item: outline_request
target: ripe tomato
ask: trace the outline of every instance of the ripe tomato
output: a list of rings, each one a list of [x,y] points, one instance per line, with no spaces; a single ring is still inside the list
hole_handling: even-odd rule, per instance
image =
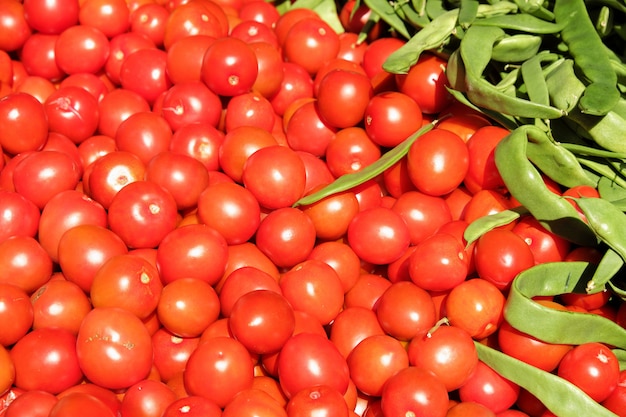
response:
[[[172,402],[168,406],[164,411],[162,417],[220,417],[222,414],[222,409],[212,401],[202,396],[189,396],[179,398]]]
[[[515,225],[511,231],[523,238],[530,248],[536,264],[548,262],[554,262],[563,261],[570,251],[572,244],[567,240],[549,231],[542,226],[538,220],[531,216],[523,216]]]
[[[319,334],[305,332],[293,335],[284,345],[278,356],[278,378],[281,386],[286,396],[290,399],[303,389],[321,385],[327,385],[339,391],[342,395],[347,391],[349,383],[349,369],[345,359],[330,340]]]
[[[317,93],[318,107],[322,118],[330,125],[339,128],[345,128],[357,125],[363,120],[366,108],[373,94],[373,88],[369,79],[366,75],[362,73],[338,69],[330,72],[325,75],[320,82]]]
[[[222,316],[229,317],[234,305],[240,297],[251,291],[260,290],[272,291],[281,295],[281,290],[277,278],[262,270],[253,266],[244,266],[233,271],[225,277],[219,293],[220,305]]]
[[[394,147],[406,139],[421,128],[422,124],[422,112],[417,102],[407,95],[397,91],[390,91],[379,93],[371,98],[366,108],[364,116],[365,130],[373,141],[383,147]]]
[[[355,252],[362,260],[375,264],[387,264],[399,258],[409,246],[410,240],[410,233],[407,225],[401,216],[391,209],[380,207],[363,210],[354,217],[348,228],[347,235],[348,241]]]
[[[369,335],[358,343],[347,358],[351,379],[359,390],[364,394],[377,397],[381,395],[385,384],[393,375],[409,366],[409,358],[406,350],[401,341],[393,337],[386,334]]]
[[[448,392],[453,391],[464,385],[474,371],[479,361],[472,337],[465,330],[452,326],[440,326],[434,330],[411,339],[407,349],[410,364],[430,371],[438,377],[444,384]]]
[[[32,32],[30,24],[26,18],[23,3],[17,2],[3,2],[0,8],[2,15],[6,17],[1,21],[0,49],[7,52],[19,50],[31,36]]]
[[[330,327],[329,338],[337,347],[344,357],[347,359],[352,351],[361,341],[370,336],[385,334],[379,323],[375,312],[364,307],[358,306],[352,307],[347,307],[337,314]]]
[[[258,73],[258,65],[256,55],[252,49],[243,41],[234,37],[222,37],[215,40],[207,49],[204,56],[201,71],[201,76],[204,83],[215,93],[222,96],[235,96],[250,91],[256,80]]]
[[[476,402],[485,406],[492,410],[495,414],[508,409],[515,404],[521,387],[502,377],[483,362],[479,361],[476,366],[475,370],[463,386],[459,388],[459,395],[462,402]]]
[[[372,141],[366,132],[362,127],[354,126],[338,130],[328,144],[325,150],[325,159],[330,171],[336,178],[346,174],[360,171],[380,158],[382,152],[380,146]]]
[[[105,34],[96,27],[80,25],[75,25],[67,28],[60,33],[56,42],[54,50],[56,62],[61,70],[67,74],[72,74],[84,72],[91,73],[98,73],[104,66],[109,55],[110,49],[109,41]]]
[[[275,291],[261,289],[251,291],[244,294],[233,304],[229,317],[229,326],[234,338],[240,341],[252,354],[266,354],[278,352],[284,344],[292,335],[295,328],[295,315],[292,307],[287,298]]]
[[[503,319],[503,310],[505,298],[501,291],[493,284],[488,281],[481,279],[470,279],[460,284],[451,290],[446,299],[444,307],[446,315],[453,326],[460,327],[466,331],[475,339],[480,340],[496,332]]]
[[[40,149],[46,142],[48,135],[48,123],[44,105],[34,97],[26,93],[12,93],[0,98],[0,145],[6,153],[13,155],[29,151],[35,151]]]
[[[166,408],[177,399],[175,392],[163,382],[154,380],[147,379],[138,382],[127,389],[121,402],[120,411],[121,415],[132,417],[161,417]]]
[[[187,278],[195,278],[203,280],[212,285],[216,284],[224,274],[228,256],[228,244],[218,231],[208,226],[201,224],[192,224],[174,229],[165,236],[159,243],[156,254],[156,260],[162,282],[166,284],[178,279]]]
[[[304,103],[298,105],[296,109],[290,115],[290,106],[285,112],[283,120],[286,124],[285,133],[287,142],[291,148],[297,151],[303,151],[308,152],[316,156],[321,157],[325,155],[328,145],[333,139],[336,132],[336,128],[324,120],[320,111],[321,108],[315,100],[310,100],[307,98]]]
[[[418,190],[429,195],[442,196],[451,192],[459,186],[465,177],[470,163],[468,148],[464,141],[456,134],[445,130],[433,129],[418,138],[412,145],[407,156],[408,163],[407,167],[410,179]]]
[[[30,331],[34,318],[34,311],[28,293],[22,288],[9,283],[2,282],[0,285],[0,304],[2,307],[0,310],[0,318],[4,324],[3,331],[0,335],[0,345],[7,347],[14,344]]]
[[[36,390],[34,391],[25,391],[12,401],[9,402],[3,409],[3,416],[8,417],[22,417],[26,416],[41,417],[47,417],[54,406],[58,401],[58,397],[45,391]]]
[[[100,134],[115,138],[117,129],[121,123],[133,114],[144,111],[149,112],[151,108],[147,100],[139,94],[129,90],[118,88],[108,93],[100,100],[99,104],[100,118],[98,128]]]
[[[607,398],[616,388],[620,376],[619,363],[613,352],[606,346],[600,343],[594,342],[579,345],[570,350],[563,358],[560,363],[557,370],[558,375],[577,386],[596,401],[601,402]]]
[[[30,294],[43,285],[50,279],[53,269],[53,261],[49,255],[36,238],[25,236],[13,236],[0,243],[0,283],[14,285],[26,292]]]
[[[35,237],[37,232],[40,216],[40,212],[36,205],[25,197],[18,193],[13,191],[0,189],[0,243],[9,237],[19,235]]]
[[[400,91],[412,97],[418,104],[423,112],[429,114],[438,114],[450,104],[452,98],[447,89],[449,85],[445,72],[447,65],[447,61],[430,53],[425,53],[420,55],[419,59],[409,70],[407,74],[400,74],[396,75],[396,82]]]
[[[28,391],[33,390],[41,390],[53,394],[57,394],[70,387],[79,383],[83,376],[83,372],[78,360],[76,346],[77,338],[70,330],[59,328],[43,328],[33,330],[18,341],[11,349],[10,355],[15,367],[15,386]]]
[[[92,94],[83,88],[78,86],[64,86],[52,93],[45,101],[44,106],[48,120],[49,131],[61,133],[77,144],[91,136],[95,133],[99,123],[99,111],[97,98]]]
[[[390,209],[399,214],[409,227],[410,239],[412,245],[416,245],[435,234],[437,230],[452,220],[452,215],[444,199],[438,196],[433,196],[417,191],[407,191],[398,197]]]
[[[227,337],[211,337],[199,345],[189,358],[183,375],[185,387],[189,394],[202,396],[212,401],[217,405],[223,408],[234,398],[237,393],[252,387],[254,376],[253,363],[249,353],[242,343],[233,338]]]
[[[67,329],[76,335],[83,319],[89,312],[92,308],[89,298],[78,285],[70,281],[63,279],[51,279],[34,293],[31,297],[31,302],[33,306],[33,329],[54,327]]]
[[[317,17],[305,17],[292,24],[282,45],[283,49],[283,56],[286,61],[292,62],[302,66],[309,74],[314,75],[321,67],[325,62],[336,57],[339,50],[339,36],[325,21]]]
[[[535,265],[533,254],[529,246],[521,237],[510,230],[502,229],[493,229],[482,235],[476,243],[475,249],[474,260],[477,272],[480,277],[490,282],[500,289],[504,289],[508,288],[515,277],[518,273]]]
[[[411,415],[418,417],[445,417],[449,402],[448,394],[444,384],[430,372],[418,367],[410,366],[399,371],[388,380],[383,389],[380,406],[384,415],[394,416]]]
[[[127,2],[123,0],[85,0],[80,4],[79,19],[80,25],[87,25],[95,27],[100,30],[109,38],[127,31],[130,26],[130,11]]]
[[[498,191],[505,188],[502,178],[495,165],[494,154],[494,150],[496,146],[505,136],[509,134],[509,131],[501,127],[488,125],[477,129],[470,137],[467,141],[467,145],[469,152],[469,167],[464,182],[465,185],[470,191],[473,194],[482,189],[494,190]]]
[[[76,348],[79,364],[86,377],[92,382],[105,388],[116,389],[127,388],[145,378],[151,370],[153,359],[153,351],[150,334],[142,321],[135,314],[120,308],[109,307],[105,308],[95,308],[87,314],[82,323],[77,336]]]
[[[331,415],[334,417],[346,417],[350,416],[350,411],[342,394],[334,388],[326,385],[319,385],[305,388],[290,398],[285,408],[288,417],[303,417],[317,415]]]

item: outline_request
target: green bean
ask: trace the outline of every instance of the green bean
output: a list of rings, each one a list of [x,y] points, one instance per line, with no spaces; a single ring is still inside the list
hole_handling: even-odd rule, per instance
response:
[[[500,141],[495,150],[495,163],[507,187],[513,196],[547,229],[575,243],[583,245],[594,245],[597,241],[593,233],[585,223],[581,220],[577,211],[567,200],[549,190],[536,167],[530,162],[527,156],[527,149],[529,125],[523,125]]]
[[[380,16],[382,20],[389,24],[393,28],[401,35],[408,39],[411,36],[404,22],[396,13],[393,6],[387,0],[363,0],[364,3],[374,12]]]
[[[505,63],[525,61],[535,56],[539,51],[543,39],[539,36],[528,34],[516,34],[514,35],[507,36],[499,40],[493,45],[492,54],[492,60]]]
[[[576,65],[589,83],[579,101],[579,107],[582,113],[598,116],[606,115],[612,108],[619,98],[620,94],[617,88],[617,77],[604,48],[603,43],[595,29],[587,12],[584,0],[556,0],[554,7],[555,18],[557,23],[565,23],[560,36],[567,46],[571,55],[574,59]]]
[[[479,359],[503,377],[513,382],[531,393],[555,415],[559,417],[578,417],[582,415],[598,417],[616,417],[618,416],[596,402],[575,385],[556,375],[542,370],[475,341],[475,344]]]
[[[574,61],[571,59],[564,59],[559,66],[546,76],[546,84],[551,102],[556,107],[569,112],[576,107],[580,98],[585,90],[585,86],[577,77],[574,70]]]
[[[407,154],[412,144],[423,134],[433,129],[437,121],[434,121],[422,127],[422,128],[389,151],[376,161],[357,172],[343,175],[330,184],[312,194],[303,197],[293,204],[294,207],[311,204],[333,194],[348,190],[367,181],[376,177],[392,166]]]
[[[421,29],[430,23],[430,19],[423,11],[415,10],[413,5],[407,1],[401,1],[395,5],[395,9],[397,14],[410,24],[417,29]]]
[[[544,20],[527,13],[519,13],[515,14],[511,14],[495,16],[485,18],[476,20],[473,24],[487,26],[496,26],[503,29],[507,29],[525,33],[542,35],[549,34],[555,34],[561,31],[563,25]]]
[[[593,276],[596,266],[589,263],[576,261],[577,262],[556,262],[540,264],[522,272],[514,279],[504,311],[505,318],[515,328],[545,342],[576,345],[589,342],[601,342],[626,350],[626,329],[608,319],[595,315],[558,310],[544,306],[535,302],[533,298],[539,296],[554,296],[567,293],[585,293],[585,289]]]
[[[578,160],[581,165],[598,174],[601,178],[605,178],[610,181],[622,187],[626,187],[626,179],[620,176],[620,174],[612,169],[612,167],[605,162],[599,162],[592,158],[578,157]]]
[[[593,275],[587,284],[585,290],[587,294],[595,293],[606,289],[606,285],[623,267],[625,263],[624,259],[616,252],[610,248],[604,254]]]
[[[589,114],[585,114],[577,108],[573,108],[568,114],[567,120],[573,122],[583,130],[577,131],[581,134],[587,135],[601,147],[614,152],[622,153],[626,153],[626,119],[621,116],[616,112],[611,110],[603,116],[594,116]]]
[[[626,260],[626,235],[623,234],[626,229],[626,215],[615,205],[611,202],[603,198],[581,198],[574,199],[586,217],[588,223],[598,238],[602,241],[609,247]]]
[[[475,104],[468,100],[466,96],[461,92],[453,89],[448,89],[449,92],[455,99],[469,108],[486,115],[489,118],[495,121],[502,126],[510,130],[516,129],[519,125],[517,119],[509,115],[503,114],[497,111],[485,108],[478,107]]]
[[[598,183],[598,191],[601,197],[609,201],[619,208],[621,211],[626,212],[626,188],[609,179],[605,177],[601,177]]]
[[[557,143],[549,137],[547,133],[538,128],[534,128],[530,124],[527,133],[528,140],[526,152],[527,158],[546,175],[558,183],[567,187],[573,187],[581,185],[586,185],[594,187],[597,185],[586,173],[578,161],[575,155]]]
[[[479,106],[503,113],[520,117],[547,119],[558,118],[564,115],[563,111],[554,107],[532,102],[521,98],[502,93],[483,77],[483,73],[491,61],[491,54],[493,46],[497,41],[505,37],[505,32],[500,28],[496,27],[472,25],[467,31],[460,44],[460,53],[465,67],[467,96],[469,100]]]
[[[476,18],[478,10],[479,2],[478,0],[461,0],[459,9],[458,22],[463,28],[467,28],[473,23]]]
[[[546,105],[550,105],[550,100],[547,82],[544,76],[539,76],[542,72],[542,64],[544,60],[557,60],[557,54],[540,53],[527,59],[522,64],[520,70],[527,94],[530,100],[534,102]]]
[[[392,73],[407,73],[412,66],[419,60],[421,53],[427,50],[435,48],[439,48],[448,41],[449,37],[454,33],[457,23],[458,13],[458,9],[454,9],[446,12],[432,20],[428,25],[418,32],[402,46],[389,56],[383,66],[384,69]]]
[[[475,241],[485,233],[495,228],[506,225],[520,218],[524,214],[528,214],[528,211],[523,206],[483,216],[471,222],[467,227],[464,233],[464,238],[468,245]]]
[[[596,32],[598,33],[601,38],[606,36],[610,34],[612,30],[613,26],[613,14],[614,10],[607,6],[601,6],[595,25]]]

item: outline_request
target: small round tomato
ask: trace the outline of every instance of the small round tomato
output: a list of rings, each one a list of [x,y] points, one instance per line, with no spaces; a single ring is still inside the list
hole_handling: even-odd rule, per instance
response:
[[[353,219],[348,228],[347,234],[348,242],[355,252],[362,260],[375,264],[387,264],[399,258],[409,246],[410,240],[410,233],[407,225],[401,216],[391,209],[380,207],[376,207],[359,212]]]
[[[40,211],[34,203],[15,191],[5,190],[0,189],[0,243],[9,237],[19,235],[35,237],[37,232],[40,216]]]
[[[329,169],[336,178],[342,175],[357,172],[378,160],[382,153],[379,145],[372,141],[364,129],[358,126],[354,126],[338,130],[328,144],[325,150],[325,159]]]
[[[232,130],[226,134],[222,143],[219,149],[219,163],[223,172],[236,182],[241,183],[244,166],[251,155],[260,149],[266,147],[279,145],[276,139],[270,132],[258,127],[241,126]]]
[[[0,145],[5,152],[12,155],[29,151],[35,151],[40,149],[46,142],[48,135],[48,123],[44,105],[28,93],[12,93],[0,98]]]
[[[430,372],[418,367],[410,366],[399,371],[388,380],[383,389],[380,406],[384,416],[400,416],[413,415],[417,416],[446,417],[449,401],[448,393],[444,384]]]
[[[479,361],[472,337],[465,330],[452,326],[440,326],[434,330],[411,339],[407,348],[410,364],[433,372],[445,385],[448,392],[456,390],[466,382],[474,371]]]
[[[293,335],[284,345],[278,356],[278,379],[285,394],[289,399],[302,390],[314,386],[327,385],[339,391],[342,395],[347,391],[349,383],[349,369],[345,359],[337,349],[333,343],[324,336],[318,334],[305,332]]]
[[[489,125],[481,127],[474,132],[467,141],[467,145],[469,153],[469,167],[464,182],[465,185],[470,191],[473,194],[482,189],[494,190],[498,191],[505,188],[502,178],[495,164],[494,155],[495,146],[510,132],[502,127]]]
[[[570,250],[572,245],[568,240],[546,229],[537,219],[532,216],[523,216],[515,225],[511,231],[520,236],[529,246],[536,264],[548,262],[554,262],[563,261]]]
[[[410,239],[412,245],[416,245],[435,234],[437,230],[452,220],[452,214],[444,199],[438,196],[433,196],[417,191],[407,191],[398,197],[390,209],[399,214],[409,227]]]
[[[407,95],[397,91],[386,91],[388,92],[379,93],[371,98],[366,108],[364,115],[365,130],[373,141],[381,146],[388,147],[394,147],[406,139],[421,128],[422,124],[422,112],[417,102]]]
[[[619,363],[615,355],[608,347],[601,343],[593,342],[577,345],[565,355],[558,366],[557,374],[577,386],[596,401],[601,402],[607,398],[616,388],[620,376]]]
[[[99,122],[99,115],[98,102],[96,97],[82,87],[74,86],[64,86],[52,93],[45,101],[44,106],[48,120],[48,124],[50,132],[57,132],[63,134],[77,144],[91,136],[95,133]]]
[[[407,74],[400,74],[396,75],[396,82],[400,91],[412,97],[418,104],[424,113],[431,114],[436,114],[440,112],[450,104],[452,97],[447,89],[449,85],[445,72],[447,64],[446,60],[428,52],[420,55],[419,59],[409,70]]]
[[[326,385],[318,385],[305,388],[299,391],[290,398],[285,408],[287,415],[291,417],[303,417],[317,415],[326,415],[336,417],[346,417],[350,416],[350,411],[343,395],[336,389]]]
[[[79,364],[76,347],[77,338],[70,330],[59,328],[42,328],[31,331],[17,342],[12,348],[10,353],[15,369],[15,386],[27,390],[42,390],[53,394],[57,394],[70,387],[79,383],[83,376],[82,368]]]
[[[109,38],[127,31],[130,26],[130,12],[128,3],[124,0],[86,0],[81,2],[79,14],[79,21],[81,25],[87,25],[95,27],[100,30]]]
[[[449,193],[459,187],[466,175],[469,164],[469,154],[467,146],[463,140],[456,134],[445,130],[433,129],[418,138],[411,146],[407,158],[408,173],[412,182],[419,191],[430,195],[441,196]]]
[[[317,104],[322,118],[330,125],[339,128],[344,128],[354,126],[362,121],[369,101],[373,95],[373,88],[369,79],[366,75],[358,72],[348,71],[337,69],[325,75],[319,85],[319,89],[317,93]]]
[[[350,371],[351,379],[359,390],[366,395],[375,396],[380,396],[383,391],[385,383],[395,374],[399,371],[409,366],[409,358],[406,350],[401,341],[393,337],[386,334],[380,334],[366,337],[356,345],[348,357],[347,361]]]
[[[189,358],[183,375],[185,388],[190,395],[197,395],[208,399],[223,408],[234,398],[237,393],[252,387],[254,376],[253,363],[249,353],[242,343],[231,337],[212,337],[199,345]]]
[[[487,232],[480,237],[476,243],[474,256],[474,260],[477,273],[482,278],[492,283],[501,290],[510,287],[511,283],[517,274],[535,265],[534,256],[529,246],[521,237],[510,230],[502,229],[494,229]]]
[[[167,121],[174,132],[191,123],[205,123],[213,127],[217,127],[222,113],[222,104],[218,95],[200,81],[189,81],[175,84],[166,91],[162,97],[162,102],[161,115]]]
[[[305,99],[305,103],[294,102],[298,103],[293,113],[289,113],[292,107],[287,108],[282,120],[286,124],[285,133],[287,142],[289,147],[297,151],[303,151],[308,152],[316,156],[321,157],[326,153],[328,145],[332,141],[337,129],[323,119],[318,103],[314,100]],[[310,139],[315,136],[315,140]]]
[[[22,393],[10,402],[5,400],[5,405],[3,409],[3,416],[8,417],[22,417],[26,416],[41,417],[48,417],[55,404],[58,402],[57,396],[45,391],[37,390],[32,391],[26,391]]]
[[[62,279],[52,279],[38,289],[31,297],[31,302],[33,306],[34,315],[33,322],[33,329],[55,327],[70,330],[73,334],[77,334],[83,319],[92,308],[89,298],[78,285],[70,281]]]
[[[233,305],[229,317],[229,326],[234,338],[241,342],[250,352],[257,354],[267,354],[279,351],[285,343],[292,335],[295,328],[295,316],[292,306],[284,296],[274,291],[261,289],[248,292],[240,297]]]
[[[234,37],[223,37],[215,40],[207,49],[204,56],[201,71],[201,77],[205,84],[215,93],[222,96],[234,96],[250,91],[256,80],[258,73],[258,64],[256,55],[252,49],[243,41]]]
[[[354,193],[350,191],[345,191],[325,198],[317,202],[302,208],[305,214],[310,217],[314,224],[318,238],[330,241],[338,239],[344,236],[352,219],[359,211],[359,205]]]
[[[520,389],[518,385],[506,379],[497,373],[482,361],[478,361],[475,370],[463,386],[459,388],[459,393],[460,399],[464,402],[476,402],[485,406],[490,409],[495,413],[498,413],[508,409],[516,403]]]
[[[318,17],[302,18],[292,25],[283,44],[283,54],[285,61],[296,63],[305,68],[309,74],[314,75],[321,67],[325,62],[336,57],[339,50],[339,36],[326,22]]]
[[[344,308],[335,318],[331,324],[329,338],[337,347],[345,358],[348,358],[353,349],[363,340],[370,336],[384,334],[384,331],[380,325],[375,312],[364,307],[358,306]]]
[[[117,129],[121,123],[133,114],[145,111],[150,111],[151,107],[147,100],[137,93],[127,89],[117,88],[106,94],[99,102],[99,110],[100,118],[98,128],[99,134],[115,138]]]
[[[153,351],[150,334],[142,321],[135,314],[120,308],[94,308],[84,319],[77,336],[76,348],[79,364],[86,377],[92,382],[105,388],[116,389],[127,388],[145,378],[151,370],[153,359]]]
[[[446,299],[444,308],[446,315],[453,326],[460,327],[466,331],[475,339],[480,340],[496,332],[498,328],[503,320],[503,311],[505,298],[501,291],[493,284],[488,281],[479,278],[467,280],[463,282],[451,290]]]
[[[54,50],[56,62],[62,71],[68,74],[73,74],[82,72],[95,73],[103,69],[110,52],[109,40],[102,31],[92,26],[76,25],[69,27],[59,34]]]
[[[425,290],[408,281],[399,281],[388,287],[382,294],[376,304],[375,310],[381,326],[386,333],[401,340],[410,340],[414,337],[427,331],[435,325],[436,321],[436,312],[434,303],[429,293]]]
[[[30,294],[43,285],[50,279],[53,269],[53,263],[51,258],[39,241],[32,237],[28,236],[13,236],[0,243],[0,283],[14,285],[26,292]]]
[[[29,294],[24,289],[9,283],[0,283],[0,318],[4,324],[3,331],[0,335],[0,345],[7,347],[13,345],[28,333],[32,326],[34,318],[34,310],[29,298]]]

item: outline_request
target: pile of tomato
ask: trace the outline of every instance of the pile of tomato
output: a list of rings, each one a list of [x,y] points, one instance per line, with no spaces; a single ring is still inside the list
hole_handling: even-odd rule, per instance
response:
[[[502,377],[478,359],[475,342],[483,343],[575,383],[596,400],[622,416],[626,407],[626,380],[609,348],[597,342],[578,346],[547,344],[514,329],[502,318],[508,290],[516,274],[544,261],[599,260],[597,249],[575,246],[546,230],[530,216],[488,232],[468,246],[463,231],[474,219],[518,205],[505,188],[493,161],[493,148],[509,132],[452,99],[446,90],[445,59],[426,52],[408,74],[395,75],[382,70],[383,61],[404,43],[380,21],[360,36],[368,9],[351,1],[337,5],[333,21],[307,7],[289,7],[258,0],[2,0],[0,8],[0,232],[0,415],[39,417],[311,416],[546,417],[554,415],[531,393]],[[599,314],[625,325],[626,310],[606,292],[536,300],[556,308]],[[358,175],[418,130],[433,122],[436,126],[418,138],[401,160],[369,180]],[[351,188],[303,205],[298,201],[349,174],[355,183]],[[594,190],[564,190],[552,183],[555,192],[593,194]]]

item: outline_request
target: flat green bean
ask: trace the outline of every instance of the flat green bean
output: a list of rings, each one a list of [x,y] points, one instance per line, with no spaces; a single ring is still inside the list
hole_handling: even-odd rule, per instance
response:
[[[393,6],[385,0],[363,0],[364,3],[373,11],[380,16],[382,20],[389,24],[393,28],[402,36],[408,39],[411,35],[404,22],[396,13]]]
[[[576,65],[589,83],[579,101],[579,107],[582,113],[598,116],[606,115],[612,108],[621,95],[617,87],[617,77],[612,67],[602,41],[588,15],[584,0],[555,0],[554,10],[556,23],[565,23],[560,35],[568,48],[569,52],[574,59]]]
[[[516,34],[514,35],[507,36],[499,40],[493,45],[492,54],[492,59],[495,61],[507,63],[525,61],[535,56],[539,51],[542,41],[542,37],[530,34]]]
[[[542,65],[544,59],[556,60],[558,55],[545,53],[539,54],[535,54],[524,61],[520,68],[521,75],[525,86],[526,93],[531,101],[546,105],[550,105],[550,100],[547,82],[543,74]]]
[[[571,59],[563,59],[557,67],[546,76],[546,85],[548,89],[548,94],[551,101],[554,106],[563,110],[569,112],[577,106],[579,100],[585,90],[585,86],[577,77],[574,70],[574,61]]]
[[[626,153],[626,119],[616,112],[611,110],[603,116],[596,116],[584,113],[577,108],[574,108],[568,113],[567,120],[573,122],[581,128],[580,133],[588,136],[602,148],[615,152],[622,153]]]
[[[623,267],[625,263],[624,259],[616,252],[609,247],[605,252],[592,277],[587,284],[585,290],[589,294],[598,292],[606,289],[606,285]]]
[[[547,229],[575,243],[587,246],[597,244],[597,239],[591,230],[581,219],[575,208],[564,198],[549,190],[537,168],[531,163],[527,156],[528,132],[530,125],[522,125],[500,141],[495,150],[495,162],[506,186],[513,196]]]
[[[458,22],[463,28],[467,28],[473,23],[476,18],[478,10],[479,2],[478,0],[461,0],[459,9]]]
[[[303,197],[294,203],[294,207],[311,204],[333,194],[348,190],[367,181],[376,177],[392,166],[407,154],[412,144],[423,134],[433,129],[437,122],[436,120],[424,126],[418,131],[393,148],[376,161],[357,172],[343,175],[328,185],[314,193]]]
[[[576,386],[562,378],[551,373],[542,370],[480,343],[475,342],[479,359],[505,378],[522,387],[539,399],[553,414],[559,417],[578,417],[582,415],[598,417],[619,417],[596,402]]]
[[[542,19],[527,13],[517,13],[515,14],[511,14],[487,17],[482,19],[477,20],[472,24],[487,26],[495,26],[504,29],[512,30],[525,33],[542,35],[549,34],[555,34],[561,31],[563,24],[559,24]]]
[[[514,221],[519,219],[523,215],[529,212],[522,206],[511,209],[502,211],[492,214],[486,215],[476,219],[469,224],[465,230],[464,237],[468,245],[475,241],[485,233],[495,228],[507,225]]]
[[[618,254],[626,261],[626,235],[623,234],[626,229],[626,215],[615,205],[611,202],[603,198],[586,198],[583,197],[574,199],[586,217],[588,223],[598,238]]]

